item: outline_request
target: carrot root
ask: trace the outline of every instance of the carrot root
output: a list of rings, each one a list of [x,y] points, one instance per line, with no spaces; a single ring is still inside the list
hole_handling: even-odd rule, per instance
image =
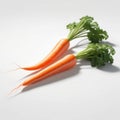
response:
[[[73,54],[69,54],[71,55],[68,55],[64,57],[58,61],[49,66],[42,70],[37,73],[24,81],[22,84],[24,86],[30,86],[28,85],[38,82],[36,81],[40,81],[48,77],[53,75],[67,70],[71,68],[76,65],[76,58]]]
[[[45,58],[36,64],[32,66],[24,67],[21,68],[20,66],[20,68],[24,70],[30,70],[28,71],[33,70],[39,70],[44,68],[48,66],[58,60],[68,49],[70,45],[69,40],[65,38],[66,39],[61,39],[51,51]]]
[[[26,87],[21,84],[20,85],[11,90],[8,94],[8,96],[14,96],[22,92],[22,90]]]
[[[19,65],[15,63],[15,64],[17,67],[18,68],[12,69],[6,72],[11,72],[16,71],[20,69],[21,69],[23,68]]]

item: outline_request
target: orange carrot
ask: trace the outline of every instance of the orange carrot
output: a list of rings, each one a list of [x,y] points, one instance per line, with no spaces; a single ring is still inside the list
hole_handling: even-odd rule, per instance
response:
[[[63,39],[59,41],[53,49],[47,56],[48,57],[46,57],[41,61],[37,64],[29,67],[24,67],[21,69],[28,70],[35,70],[43,68],[49,65],[54,62],[68,50],[70,43],[69,45],[69,40],[67,39]]]
[[[41,81],[46,78],[52,75],[65,71],[75,66],[76,64],[76,58],[77,60],[76,56],[72,55],[74,54],[70,54],[64,57],[58,61],[49,66],[42,70],[32,76],[28,78],[24,81],[18,86],[11,91],[10,92],[8,95],[12,96],[10,95],[15,96],[17,94],[18,94],[26,87],[39,81]]]
[[[37,73],[24,81],[22,84],[22,86],[27,86],[36,82],[44,79],[52,75],[62,72],[71,68],[74,66],[75,66],[76,62],[76,57],[72,54],[66,56],[65,57],[49,66],[46,68]]]

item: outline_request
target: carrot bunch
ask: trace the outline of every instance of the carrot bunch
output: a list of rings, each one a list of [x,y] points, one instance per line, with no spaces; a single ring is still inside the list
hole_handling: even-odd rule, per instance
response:
[[[67,38],[60,40],[50,53],[49,53],[47,57],[46,57],[41,61],[37,64],[33,66],[28,67],[24,67],[21,69],[28,70],[39,70],[38,72],[26,79],[16,88],[13,91],[21,87],[26,87],[37,82],[42,80],[48,77],[70,69],[74,67],[76,64],[78,59],[85,59],[91,62],[91,66],[100,68],[99,67],[103,66],[107,63],[113,64],[113,56],[115,53],[115,51],[113,47],[100,41],[105,40],[109,37],[108,36],[107,32],[101,29],[97,23],[98,22],[95,22],[93,18],[89,16],[84,16],[86,17],[82,17],[79,22],[74,22],[67,25],[67,27],[70,31]],[[79,52],[79,53],[75,55],[73,54],[69,54],[60,59],[59,58],[68,50],[69,46],[69,42],[77,38],[83,38],[83,37],[88,39],[90,41],[87,47],[83,50]],[[45,68],[43,69],[41,71],[41,68]]]
[[[85,16],[81,18],[79,22],[75,22],[71,23],[66,26],[70,31],[67,37],[68,38],[61,39],[55,46],[49,54],[42,60],[36,64],[32,66],[25,67],[21,67],[21,69],[28,70],[36,70],[44,68],[58,60],[69,48],[70,44],[70,40],[71,41],[77,38],[87,38],[90,42],[95,43],[97,43],[103,40],[108,38],[107,32],[103,30],[99,27],[98,23],[94,21],[93,17],[87,16]]]

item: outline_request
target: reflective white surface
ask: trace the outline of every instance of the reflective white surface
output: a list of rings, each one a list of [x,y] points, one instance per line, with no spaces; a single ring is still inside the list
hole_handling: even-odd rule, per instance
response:
[[[0,2],[0,119],[3,120],[34,120],[32,119],[39,120],[120,120],[120,53],[120,17],[119,13],[120,9],[119,4],[119,0],[59,0],[61,1],[53,0],[23,0],[19,1],[13,0],[5,0]],[[7,97],[7,95],[10,91],[12,89],[22,81],[25,76],[31,73],[31,72],[21,70],[11,71],[17,68],[16,63],[22,66],[29,65],[36,63],[44,57],[53,47],[61,38],[65,38],[68,33],[66,26],[69,22],[77,21],[81,17],[86,15],[93,16],[103,29],[107,30],[109,34],[108,42],[112,44],[116,50],[116,54],[114,57],[115,60],[113,65],[108,65],[102,69],[98,69],[90,67],[89,63],[85,61],[80,63],[80,65],[66,72],[56,75],[45,80],[25,90],[20,94],[16,96],[12,97]],[[76,52],[84,48],[84,45],[78,48],[70,49],[69,52]],[[78,39],[71,42],[71,47],[77,44],[80,40]]]

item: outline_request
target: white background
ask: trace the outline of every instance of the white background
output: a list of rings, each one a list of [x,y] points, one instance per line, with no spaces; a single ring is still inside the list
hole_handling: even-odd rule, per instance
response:
[[[3,120],[71,120],[120,120],[120,48],[119,50],[120,44],[120,5],[119,0],[58,0],[60,1],[54,0],[1,0],[0,3],[0,119]],[[61,38],[65,38],[69,32],[66,28],[66,24],[74,21],[78,21],[80,17],[84,16],[86,15],[93,16],[103,29],[107,30],[109,34],[109,41],[113,46],[116,50],[116,54],[114,57],[115,60],[113,65],[108,65],[101,69],[91,68],[88,62],[81,62],[80,66],[76,66],[76,67],[66,72],[53,76],[38,84],[31,87],[25,91],[18,95],[13,97],[7,97],[8,92],[17,85],[18,85],[23,77],[31,73],[21,70],[11,71],[16,68],[16,63],[23,66],[31,65],[41,60],[53,47]],[[71,42],[71,47],[77,44],[81,40],[78,39]],[[80,50],[84,48],[82,45],[80,48],[75,48],[68,52],[75,52]]]

